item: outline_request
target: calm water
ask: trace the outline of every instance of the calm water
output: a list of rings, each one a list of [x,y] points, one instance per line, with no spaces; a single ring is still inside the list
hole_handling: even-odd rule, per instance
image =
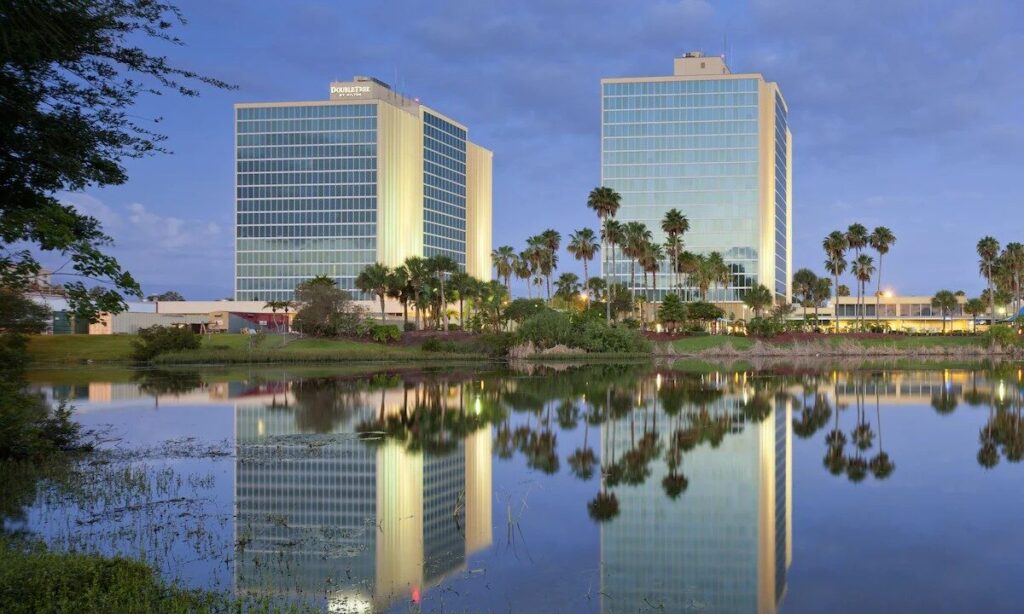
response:
[[[81,384],[53,384],[69,374],[34,374],[35,385],[48,397],[71,400],[83,425],[98,432],[104,446],[71,487],[41,488],[25,514],[7,521],[7,528],[34,531],[55,546],[143,557],[186,585],[285,600],[302,599],[328,611],[705,612],[1021,611],[1024,607],[1024,484],[1021,368],[1016,365],[989,370],[688,373],[668,367],[622,366],[512,370],[397,370],[369,375],[326,370],[79,374]]]

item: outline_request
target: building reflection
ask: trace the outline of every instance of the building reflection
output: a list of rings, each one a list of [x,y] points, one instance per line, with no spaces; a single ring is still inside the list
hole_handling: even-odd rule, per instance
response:
[[[236,534],[239,551],[235,569],[237,592],[267,597],[291,597],[323,605],[331,612],[379,611],[404,600],[419,603],[422,593],[465,566],[467,557],[491,544],[491,429],[482,427],[448,444],[442,454],[410,449],[398,440],[366,430],[408,410],[410,402],[435,402],[453,413],[466,411],[463,387],[436,383],[403,384],[386,382],[375,390],[342,391],[323,384],[274,391],[270,404],[265,395],[236,405],[237,460],[235,485]]]
[[[618,515],[601,524],[601,612],[659,611],[688,611],[777,612],[786,592],[786,575],[791,561],[791,401],[783,395],[765,396],[743,382],[709,380],[680,407],[671,408],[671,396],[660,394],[662,386],[675,385],[659,377],[640,393],[637,405],[628,415],[602,425],[602,459],[606,469],[624,461],[642,438],[648,438],[647,446],[662,450],[666,462],[650,462],[648,476],[639,483],[620,483],[606,488],[618,501]],[[710,442],[677,454],[697,422],[722,426]],[[683,493],[678,498],[671,495],[672,474],[682,475]],[[772,408],[767,416],[755,416],[750,409],[758,403]]]

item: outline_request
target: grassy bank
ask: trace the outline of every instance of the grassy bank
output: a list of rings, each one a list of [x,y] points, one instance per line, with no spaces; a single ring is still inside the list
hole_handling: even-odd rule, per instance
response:
[[[268,363],[314,363],[356,361],[410,361],[464,359],[483,359],[484,354],[471,351],[426,352],[418,345],[384,345],[371,342],[325,339],[306,339],[294,340],[286,344],[280,336],[268,336],[259,347],[249,350],[249,337],[242,335],[214,335],[203,337],[200,349],[161,355],[153,362],[158,365]],[[28,351],[33,365],[37,367],[66,365],[131,363],[132,335],[60,335],[56,336],[34,336],[29,340]]]
[[[808,356],[821,355],[833,356],[950,355],[984,355],[989,353],[989,342],[984,336],[913,336],[891,335],[818,335],[802,334],[763,339],[724,335],[681,338],[662,344],[655,350],[658,354],[680,354],[690,356]]]

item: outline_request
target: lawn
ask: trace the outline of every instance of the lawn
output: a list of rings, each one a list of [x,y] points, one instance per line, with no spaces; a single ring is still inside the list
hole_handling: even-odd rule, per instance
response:
[[[158,364],[184,364],[315,362],[358,360],[426,360],[460,358],[472,358],[477,355],[465,354],[429,353],[416,346],[383,345],[371,342],[325,339],[299,339],[283,345],[283,338],[275,335],[268,336],[259,347],[249,350],[249,337],[238,334],[222,334],[203,337],[201,349],[159,356],[154,362]],[[33,336],[29,342],[28,350],[34,366],[73,365],[91,363],[131,363],[132,340],[136,337],[128,335],[58,335],[54,336]]]
[[[750,339],[745,337],[722,335],[707,335],[703,336],[684,337],[671,342],[673,347],[677,352],[686,353],[697,353],[711,349],[720,349],[730,345],[737,350],[746,350],[752,347],[755,343]]]

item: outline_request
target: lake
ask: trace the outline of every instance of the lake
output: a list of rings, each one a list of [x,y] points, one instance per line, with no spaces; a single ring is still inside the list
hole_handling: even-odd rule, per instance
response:
[[[101,446],[69,480],[46,481],[26,499],[23,513],[9,514],[4,527],[37,534],[53,547],[124,555],[152,562],[169,581],[282,603],[302,602],[328,612],[708,612],[1021,611],[1024,594],[1024,465],[1024,376],[1020,365],[935,370],[685,369],[644,364],[523,366],[485,365],[440,368],[205,369],[198,371],[50,371],[29,374],[33,387],[56,403],[67,401]]]

